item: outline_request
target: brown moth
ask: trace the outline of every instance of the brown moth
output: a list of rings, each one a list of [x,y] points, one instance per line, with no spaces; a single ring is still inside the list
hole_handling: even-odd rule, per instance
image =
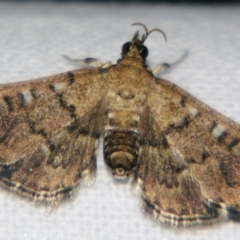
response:
[[[139,38],[138,31],[130,42],[125,43],[122,48],[122,56],[116,65],[107,64],[101,65],[97,59],[84,59],[86,63],[97,62],[100,67],[72,71],[53,76],[12,84],[4,84],[0,86],[0,181],[2,186],[37,202],[58,203],[72,196],[74,188],[84,180],[91,180],[96,170],[95,154],[99,137],[103,136],[104,159],[116,178],[125,178],[132,173],[135,188],[140,192],[146,210],[158,221],[175,226],[188,226],[211,223],[227,218],[240,221],[240,126],[212,109],[169,81],[154,77],[155,71],[151,71],[145,62],[149,50],[143,45],[151,31],[162,31],[158,29],[148,31],[144,24],[134,23],[144,27],[146,34]],[[169,66],[163,63],[156,70]]]

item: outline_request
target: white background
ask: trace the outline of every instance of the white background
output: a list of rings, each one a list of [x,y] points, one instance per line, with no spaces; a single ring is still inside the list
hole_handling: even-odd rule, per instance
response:
[[[66,54],[74,58],[96,57],[105,62],[111,60],[114,64],[120,56],[122,44],[131,39],[136,30],[141,30],[141,27],[130,27],[131,23],[138,21],[145,23],[149,28],[162,28],[168,36],[168,44],[164,43],[163,37],[157,33],[153,33],[146,42],[150,52],[149,63],[152,68],[162,62],[170,62],[179,58],[187,48],[190,52],[188,58],[176,68],[162,76],[177,84],[223,114],[240,123],[240,33],[239,29],[240,19],[240,6],[222,6],[152,5],[122,5],[108,4],[102,5],[72,4],[68,5],[60,4],[14,4],[0,3],[0,82],[13,82],[51,75],[66,71],[77,67],[65,61],[60,55]],[[167,240],[176,239],[180,240],[201,239],[236,239],[240,234],[240,224],[230,222],[201,229],[178,229],[166,228],[155,222],[143,213],[139,205],[139,198],[132,193],[130,183],[116,184],[100,156],[98,160],[98,173],[95,184],[87,188],[82,188],[74,199],[68,203],[64,204],[47,216],[48,210],[43,207],[39,207],[3,190],[0,193],[0,239],[52,239],[111,240],[126,239],[131,240],[150,239]]]

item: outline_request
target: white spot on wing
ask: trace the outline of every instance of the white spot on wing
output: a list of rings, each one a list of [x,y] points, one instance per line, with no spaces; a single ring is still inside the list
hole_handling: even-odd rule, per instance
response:
[[[110,112],[109,110],[108,115],[108,117],[111,119],[115,117],[115,113],[114,112]]]
[[[33,97],[30,91],[28,90],[24,90],[26,91],[22,91],[22,94],[21,92],[23,99],[24,105],[28,105],[32,103]]]
[[[56,156],[53,161],[52,165],[55,167],[58,167],[62,162],[62,156],[60,155],[61,156]]]
[[[218,125],[213,129],[212,134],[215,136],[213,137],[219,138],[220,137],[225,133],[226,129],[225,127],[221,125]]]
[[[65,89],[66,85],[65,83],[57,83],[53,85],[55,91],[61,91]]]
[[[44,145],[43,146],[42,144],[41,149],[47,159],[49,157],[51,152],[50,151],[48,147]]]
[[[191,106],[188,110],[189,112],[193,117],[197,116],[198,112],[198,110],[192,107]]]

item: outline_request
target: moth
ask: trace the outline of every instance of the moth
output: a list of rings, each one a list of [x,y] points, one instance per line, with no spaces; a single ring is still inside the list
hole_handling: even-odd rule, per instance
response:
[[[144,208],[156,220],[172,226],[189,226],[213,223],[227,218],[236,221],[240,221],[240,126],[207,106],[176,85],[168,81],[154,76],[155,72],[169,65],[162,64],[153,72],[145,62],[149,51],[143,44],[151,32],[158,31],[165,35],[159,28],[149,31],[143,23],[133,23],[142,26],[146,33],[141,37],[136,33],[131,42],[126,42],[122,48],[122,55],[117,64],[101,64],[99,60],[91,58],[84,59],[85,63],[96,62],[98,67],[94,68],[80,69],[56,75],[29,81],[0,85],[0,184],[4,187],[36,202],[59,203],[71,197],[75,188],[83,181],[90,182],[94,177],[96,170],[96,153],[99,138],[103,137],[104,160],[111,170],[114,177],[122,179],[132,176],[135,189],[140,193]]]

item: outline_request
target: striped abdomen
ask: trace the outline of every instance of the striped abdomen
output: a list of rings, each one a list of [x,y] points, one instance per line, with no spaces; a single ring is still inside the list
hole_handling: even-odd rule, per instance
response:
[[[108,114],[107,125],[106,123],[104,138],[104,154],[105,160],[107,164],[112,170],[115,177],[119,178],[123,178],[127,177],[129,172],[137,165],[138,161],[139,146],[140,142],[139,137],[139,129],[140,117],[138,113],[134,112],[125,109],[121,111],[109,111]]]

